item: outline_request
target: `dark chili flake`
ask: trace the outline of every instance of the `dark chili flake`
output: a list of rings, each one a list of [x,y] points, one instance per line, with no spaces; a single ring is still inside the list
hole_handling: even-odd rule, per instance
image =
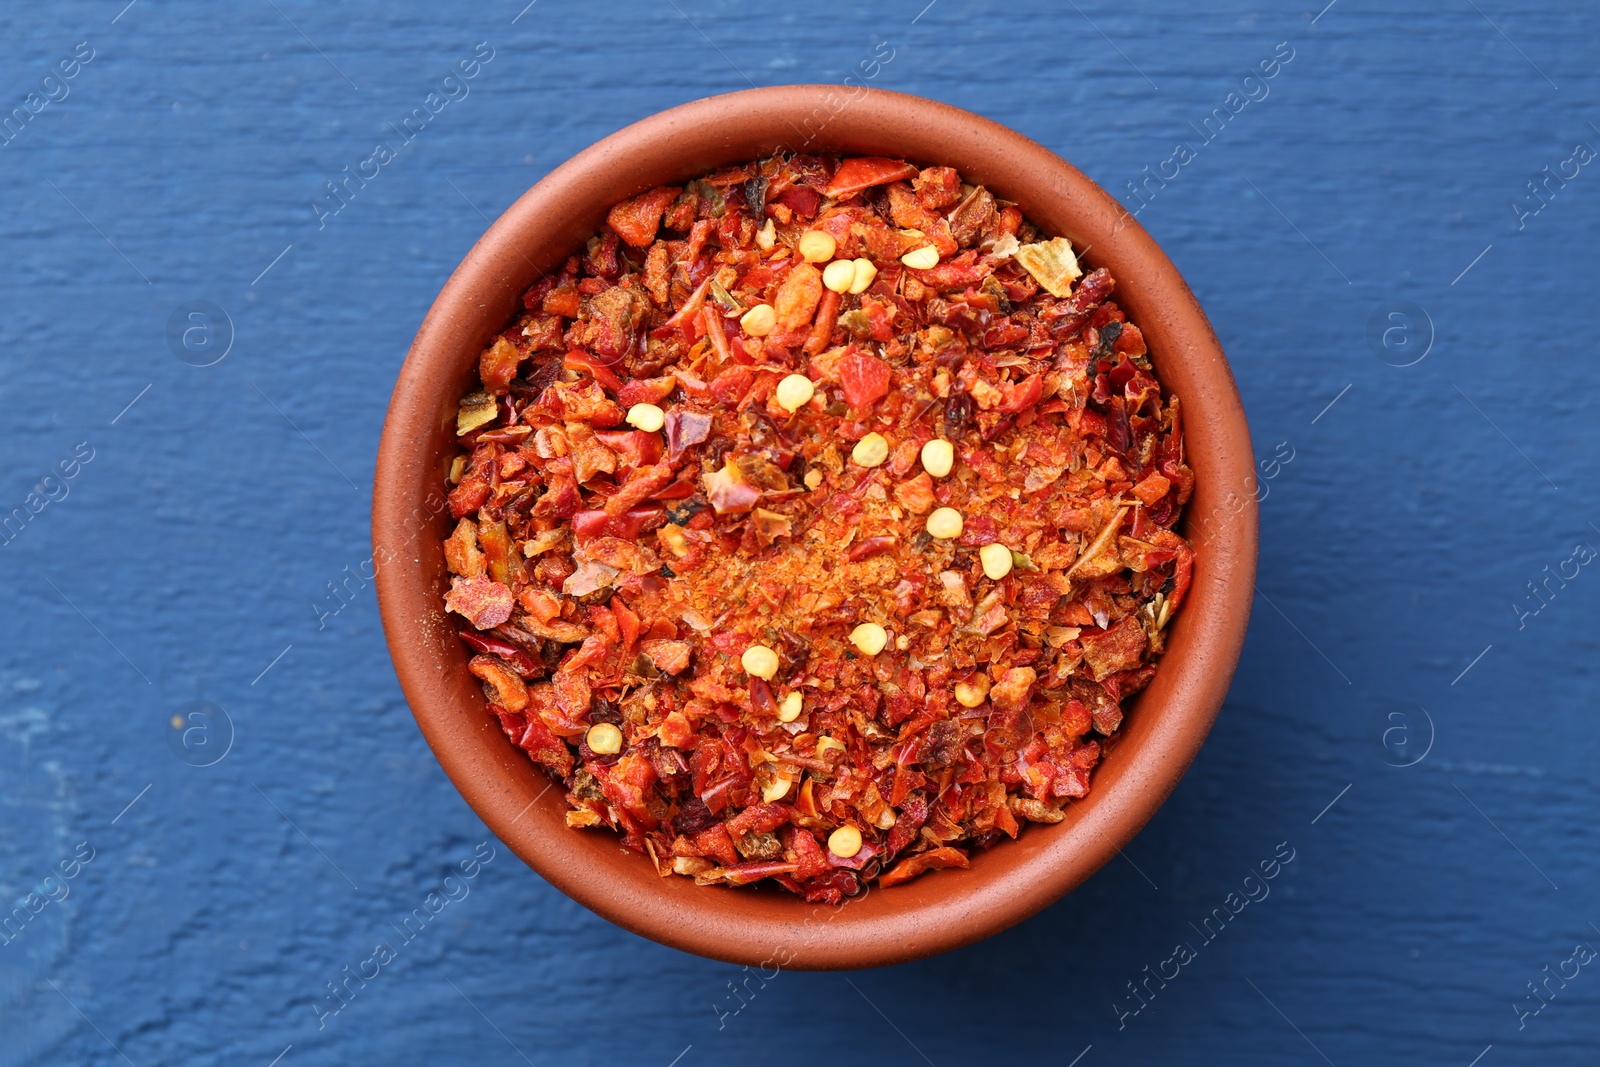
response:
[[[1111,358],[1115,344],[1122,331],[1122,323],[1118,321],[1108,323],[1098,331],[1098,341],[1094,353],[1094,359],[1103,360]]]
[[[683,502],[680,506],[667,509],[667,517],[670,522],[679,526],[685,526],[697,514],[706,508],[705,501],[698,499],[690,499]]]
[[[976,406],[970,394],[963,392],[950,397],[944,405],[943,419],[945,435],[953,440],[961,437],[970,421]]]
[[[754,219],[763,220],[765,216],[766,198],[769,183],[768,179],[761,177],[755,177],[748,180],[744,186],[744,194],[746,210]]]

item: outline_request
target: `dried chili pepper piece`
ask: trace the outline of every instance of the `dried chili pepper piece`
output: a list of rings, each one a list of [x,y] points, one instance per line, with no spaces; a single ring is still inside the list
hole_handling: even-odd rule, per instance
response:
[[[826,190],[826,196],[836,199],[851,196],[871,187],[918,176],[917,168],[903,161],[877,157],[853,157],[843,160],[834,174]]]
[[[892,378],[892,373],[888,365],[874,356],[862,353],[852,347],[838,362],[838,374],[846,401],[854,409],[861,410],[887,395]]]
[[[965,868],[970,866],[967,855],[957,849],[946,846],[941,846],[902,861],[879,878],[879,885],[886,888],[908,881],[928,871],[954,867]]]
[[[480,576],[467,578],[452,578],[451,589],[446,598],[446,609],[461,614],[479,630],[490,629],[510,620],[514,606],[512,592],[508,587],[487,577]]]
[[[680,196],[678,188],[658,187],[613,207],[607,217],[608,224],[630,245],[637,248],[647,247],[654,240],[664,212]]]

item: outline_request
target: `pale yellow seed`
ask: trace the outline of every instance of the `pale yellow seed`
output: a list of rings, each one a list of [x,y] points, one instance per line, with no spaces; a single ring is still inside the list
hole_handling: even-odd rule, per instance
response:
[[[798,251],[806,262],[815,263],[823,263],[831,260],[836,249],[835,239],[825,231],[812,230],[802,235],[798,243]]]
[[[605,755],[615,754],[621,751],[623,744],[623,735],[618,727],[610,723],[603,722],[592,726],[587,733],[586,738],[588,746],[595,753]]]
[[[828,263],[823,272],[823,282],[826,288],[840,294],[844,294],[850,290],[854,282],[856,271],[855,262],[850,260],[835,260]]]
[[[950,507],[940,507],[932,512],[926,521],[926,530],[932,537],[943,540],[955,539],[960,536],[964,528],[964,519],[960,512]]]
[[[648,432],[658,431],[664,426],[665,414],[661,408],[653,404],[647,403],[640,403],[631,406],[626,417],[626,422],[637,429]]]
[[[822,759],[827,752],[832,750],[845,751],[847,746],[842,742],[830,736],[823,736],[818,739],[816,746],[816,758]]]
[[[815,392],[814,383],[803,374],[790,374],[780,381],[776,388],[776,398],[780,406],[790,412],[796,411],[811,400]]]
[[[978,673],[969,681],[957,682],[954,688],[954,694],[958,703],[967,708],[975,708],[983,704],[987,697],[990,687],[990,681],[987,675]]]
[[[869,260],[865,258],[858,258],[853,260],[854,268],[853,278],[848,290],[850,294],[859,294],[865,292],[871,285],[875,279],[878,272],[876,266]]]
[[[815,489],[820,486],[823,480],[823,476],[820,470],[812,469],[807,471],[804,477],[804,483],[808,489]]]
[[[658,537],[679,559],[687,556],[689,549],[689,543],[683,527],[669,522],[658,531]]]
[[[888,640],[887,632],[882,626],[875,623],[868,622],[857,625],[848,638],[863,655],[876,656],[886,647]]]
[[[776,675],[779,664],[779,658],[776,652],[767,646],[756,644],[746,649],[741,657],[741,665],[748,674],[770,681]]]
[[[862,836],[859,830],[855,826],[847,824],[840,827],[831,833],[828,840],[828,847],[830,852],[842,859],[848,859],[854,857],[860,850],[862,846]]]
[[[776,235],[774,221],[768,218],[765,224],[756,234],[756,244],[763,250],[770,250],[776,245]]]
[[[878,432],[871,432],[860,439],[852,450],[851,459],[862,467],[873,468],[879,466],[887,460],[889,453],[888,441]]]
[[[775,779],[762,790],[762,798],[765,803],[773,803],[786,796],[792,783],[786,779],[780,777]]]
[[[740,319],[740,326],[749,337],[763,337],[769,334],[774,329],[776,322],[775,311],[772,306],[765,304],[758,304],[751,307]]]
[[[788,693],[778,705],[777,717],[780,722],[786,723],[795,721],[800,715],[803,709],[803,699],[800,693],[796,691]]]
[[[901,262],[909,268],[926,270],[937,266],[940,257],[936,248],[932,245],[926,245],[905,254],[901,257]]]
[[[979,548],[979,557],[985,575],[994,581],[1003,578],[1012,571],[1013,561],[1011,550],[1005,545],[998,543],[992,543]]]
[[[942,478],[948,475],[953,468],[954,456],[953,445],[948,440],[937,438],[926,443],[921,450],[921,462],[927,473],[936,478]]]

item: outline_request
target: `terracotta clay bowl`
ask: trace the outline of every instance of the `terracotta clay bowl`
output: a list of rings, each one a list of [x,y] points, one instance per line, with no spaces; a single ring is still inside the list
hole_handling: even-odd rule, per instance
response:
[[[1252,449],[1242,405],[1219,342],[1185,282],[1148,234],[1108,194],[1049,150],[989,120],[930,100],[860,87],[790,86],[733,93],[675,107],[616,132],[557,168],[513,204],[475,245],[444,287],[416,336],[394,390],[378,454],[373,510],[377,591],[387,640],[401,685],[423,733],[446,773],[493,832],[550,883],[597,913],[631,931],[685,951],[743,964],[814,969],[865,967],[907,961],[972,943],[1026,919],[1080,884],[1126,845],[1169,795],[1200,748],[1224,700],[1245,637],[1258,544]],[[1160,379],[1181,398],[1187,454],[1197,482],[1182,528],[1198,550],[1193,590],[1173,623],[1157,677],[1132,705],[1084,800],[1073,803],[1059,825],[1028,825],[1020,837],[974,856],[970,869],[943,871],[833,907],[811,905],[778,889],[698,887],[688,878],[658,876],[645,858],[622,850],[614,833],[567,828],[562,791],[503,736],[466,664],[469,655],[441,608],[447,582],[440,541],[452,527],[441,495],[455,442],[457,399],[473,385],[479,353],[518,308],[523,290],[578,249],[602,222],[609,206],[651,187],[687,179],[780,150],[902,157],[920,165],[947,164],[1019,206],[1044,232],[1069,236],[1089,267],[1107,266],[1117,280],[1116,299],[1143,331]]]

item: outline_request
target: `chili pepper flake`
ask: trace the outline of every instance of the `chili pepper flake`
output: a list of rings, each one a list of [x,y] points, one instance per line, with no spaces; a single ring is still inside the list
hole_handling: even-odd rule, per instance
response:
[[[522,312],[481,353],[477,387],[457,407],[461,454],[450,464],[447,610],[463,617],[472,673],[506,736],[566,788],[569,827],[611,829],[659,870],[716,886],[770,885],[825,904],[972,862],[972,854],[1038,823],[1060,823],[1066,805],[1088,793],[1104,740],[1121,726],[1121,703],[1150,682],[1170,624],[1193,580],[1194,551],[1174,529],[1195,480],[1183,457],[1178,399],[1162,393],[1141,332],[1111,298],[1116,284],[1104,267],[1084,272],[1068,239],[1047,234],[952,168],[889,159],[792,156],[761,160],[679,186],[650,189],[614,207],[583,253],[525,293]]]
[[[512,591],[506,586],[487,577],[452,578],[451,590],[446,597],[446,609],[461,614],[478,630],[490,629],[506,622],[511,618],[514,607]]]
[[[1018,263],[1053,296],[1060,298],[1070,296],[1072,285],[1082,274],[1070,241],[1058,236],[1048,241],[1018,246],[1013,254]]]

